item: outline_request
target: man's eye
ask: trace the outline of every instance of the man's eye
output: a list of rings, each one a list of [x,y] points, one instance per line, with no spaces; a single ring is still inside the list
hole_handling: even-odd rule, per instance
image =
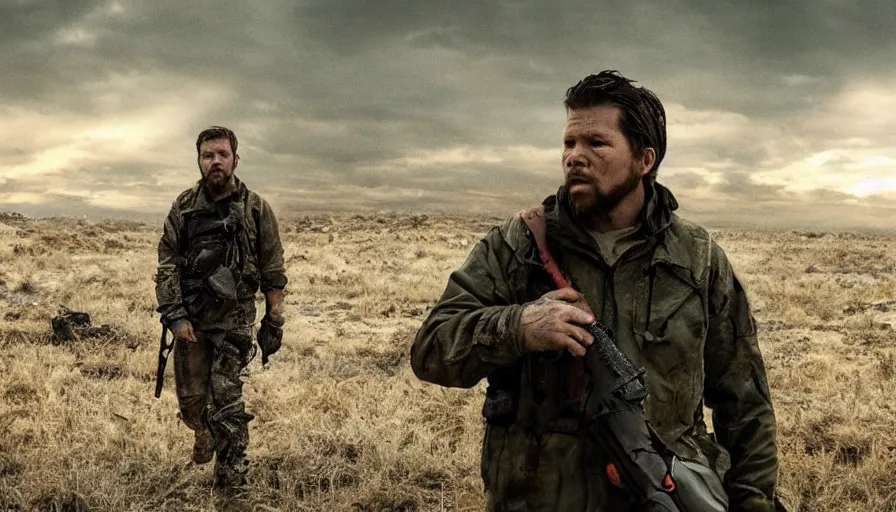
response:
[[[606,144],[602,141],[597,139],[593,139],[590,144],[594,147],[600,147],[605,145]]]
[[[573,148],[575,144],[574,141],[570,140],[564,140],[564,146],[569,149]]]

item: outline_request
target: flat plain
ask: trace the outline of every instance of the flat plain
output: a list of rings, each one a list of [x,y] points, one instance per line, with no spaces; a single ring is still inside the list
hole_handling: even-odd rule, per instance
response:
[[[246,371],[244,393],[250,411],[258,417],[250,424],[251,482],[241,499],[228,499],[211,490],[212,468],[189,463],[192,435],[178,420],[171,365],[161,400],[153,397],[159,331],[153,280],[160,227],[122,220],[34,219],[0,213],[0,510],[330,510],[483,510],[484,500],[478,470],[484,384],[470,389],[445,389],[417,381],[409,366],[409,347],[417,327],[440,295],[448,277],[487,230],[504,219],[380,213],[286,214],[280,219],[288,277],[284,347],[264,369],[256,358]],[[777,415],[780,462],[779,490],[792,511],[896,511],[896,235],[818,232],[712,230],[747,289],[755,315]],[[49,322],[63,307],[89,313],[94,325],[110,325],[110,335],[61,343],[53,337]]]

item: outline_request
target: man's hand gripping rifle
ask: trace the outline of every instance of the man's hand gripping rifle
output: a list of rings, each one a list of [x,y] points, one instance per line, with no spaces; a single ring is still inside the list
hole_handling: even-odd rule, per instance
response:
[[[583,409],[583,415],[591,440],[611,461],[605,469],[612,484],[627,490],[641,510],[653,512],[723,512],[728,510],[728,499],[719,477],[712,469],[696,463],[681,460],[667,447],[644,417],[643,406],[647,393],[643,380],[644,370],[637,368],[616,346],[609,331],[595,322],[585,327],[594,340],[584,358],[585,373],[588,378]],[[547,249],[544,220],[540,215],[532,216],[523,215],[524,219],[535,237],[542,263],[558,288],[572,288]],[[576,306],[592,313],[584,298],[580,294]]]

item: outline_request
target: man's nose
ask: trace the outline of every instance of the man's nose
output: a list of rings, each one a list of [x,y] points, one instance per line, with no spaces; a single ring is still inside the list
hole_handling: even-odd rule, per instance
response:
[[[564,163],[565,167],[570,168],[577,166],[584,165],[584,160],[582,156],[582,149],[581,145],[577,143],[572,147],[568,151],[565,158]]]

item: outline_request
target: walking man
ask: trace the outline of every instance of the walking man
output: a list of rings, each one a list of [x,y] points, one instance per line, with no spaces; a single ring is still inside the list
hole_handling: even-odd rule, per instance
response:
[[[255,296],[259,290],[264,294],[266,311],[257,336],[265,359],[281,346],[283,321],[283,291],[287,283],[277,220],[269,204],[234,175],[239,161],[237,136],[228,128],[213,126],[201,132],[196,141],[197,157],[201,178],[197,184],[179,195],[167,216],[158,249],[156,293],[162,324],[174,334],[175,383],[180,412],[184,422],[195,434],[192,460],[202,465],[215,458],[215,487],[230,488],[246,484],[247,465],[245,454],[248,443],[248,423],[255,417],[247,412],[243,400],[240,373],[256,355],[251,328],[256,316]]]

